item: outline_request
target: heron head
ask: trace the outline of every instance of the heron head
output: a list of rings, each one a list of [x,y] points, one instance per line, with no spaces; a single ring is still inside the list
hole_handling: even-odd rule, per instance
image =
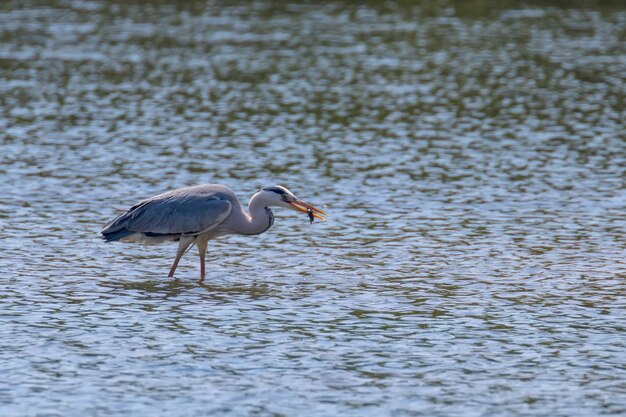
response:
[[[263,188],[262,192],[267,199],[271,201],[272,205],[286,208],[300,212],[309,213],[314,217],[325,221],[327,214],[323,211],[301,200],[285,187],[278,185],[269,187]]]

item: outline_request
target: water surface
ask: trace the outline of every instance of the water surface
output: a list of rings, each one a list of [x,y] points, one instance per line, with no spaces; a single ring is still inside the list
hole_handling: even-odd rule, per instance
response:
[[[259,2],[237,5],[227,2],[66,1],[4,2],[0,5],[0,370],[0,413],[4,416],[164,415],[433,416],[593,416],[626,414],[626,308],[625,173],[626,9],[615,2],[582,2],[573,7],[549,2],[471,2],[339,2],[307,3]],[[278,210],[275,228],[260,237],[226,237],[209,245],[210,268],[205,284],[198,284],[198,256],[188,253],[173,280],[166,277],[176,244],[148,248],[101,242],[98,230],[122,207],[171,188],[211,182],[229,185],[245,202],[260,187],[279,183],[329,212],[329,221],[309,225],[306,217]]]

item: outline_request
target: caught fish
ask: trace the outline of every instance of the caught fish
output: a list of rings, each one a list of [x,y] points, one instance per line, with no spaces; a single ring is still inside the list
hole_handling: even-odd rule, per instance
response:
[[[313,223],[315,216],[314,218],[313,211],[311,209],[307,209],[307,215],[309,219],[311,225]]]

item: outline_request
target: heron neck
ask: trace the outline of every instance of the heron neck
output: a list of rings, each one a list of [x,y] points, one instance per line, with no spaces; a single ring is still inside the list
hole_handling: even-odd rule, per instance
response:
[[[274,219],[273,213],[266,203],[257,193],[251,199],[248,206],[249,211],[248,220],[243,228],[242,233],[250,235],[260,234],[268,230],[273,225]]]

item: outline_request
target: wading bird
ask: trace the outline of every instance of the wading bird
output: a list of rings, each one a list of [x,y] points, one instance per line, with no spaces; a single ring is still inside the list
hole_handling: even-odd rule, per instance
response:
[[[326,213],[299,199],[285,187],[275,186],[264,188],[251,197],[248,207],[250,213],[246,213],[233,191],[225,186],[214,184],[207,184],[173,190],[138,202],[123,213],[106,224],[101,232],[105,242],[119,241],[152,244],[173,241],[179,241],[178,250],[168,276],[173,277],[180,259],[193,244],[197,246],[200,258],[200,282],[205,278],[205,257],[208,240],[228,234],[257,235],[267,231],[273,225],[274,217],[270,207],[274,206],[287,208],[308,214],[311,221],[315,218],[325,220]]]

